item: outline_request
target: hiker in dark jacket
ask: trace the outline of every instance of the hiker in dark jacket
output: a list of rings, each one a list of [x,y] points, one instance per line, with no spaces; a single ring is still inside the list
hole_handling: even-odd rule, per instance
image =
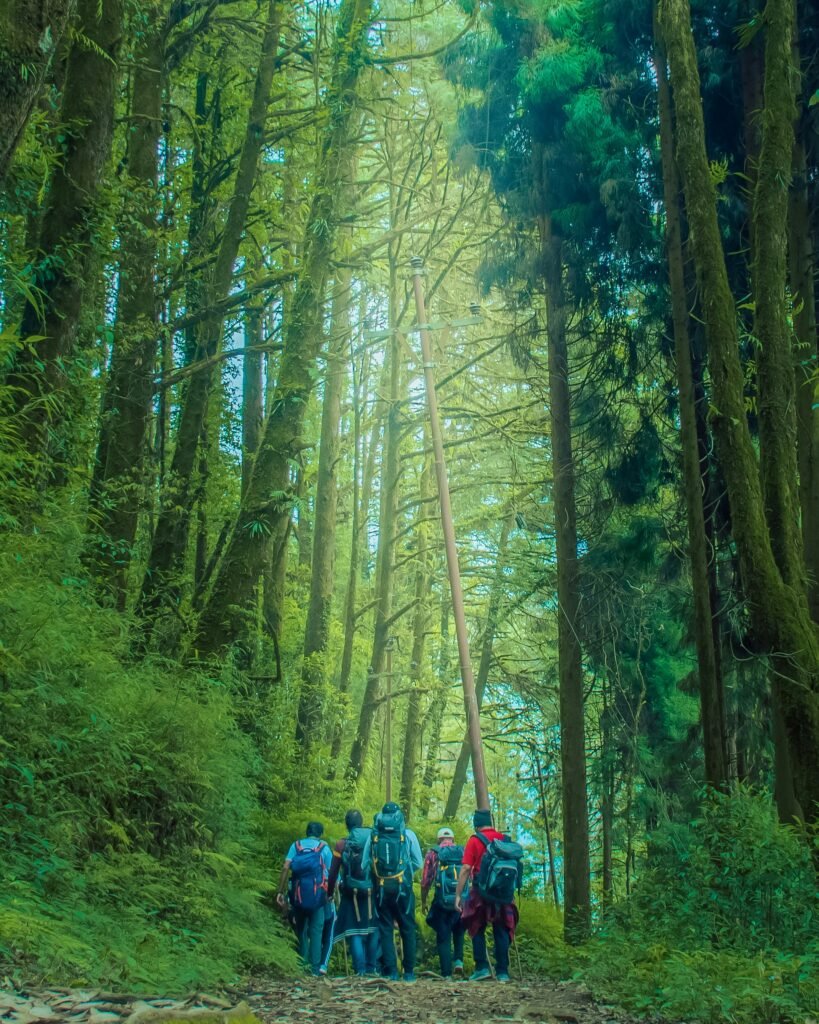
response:
[[[499,904],[486,902],[475,884],[488,843],[494,840],[505,840],[505,836],[493,828],[491,813],[488,809],[480,809],[473,814],[473,824],[475,833],[466,844],[456,895],[456,908],[462,911],[463,923],[472,940],[475,969],[469,980],[478,981],[492,978],[487,952],[486,937],[487,927],[491,925],[494,938],[496,969],[496,977],[499,982],[509,982],[509,950],[514,937],[518,919],[518,912],[514,902]],[[466,903],[462,903],[463,890],[469,880],[473,882]]]
[[[326,967],[322,967],[322,939],[327,913],[327,880],[332,859],[332,854],[327,844],[322,840],[323,826],[320,822],[309,822],[306,827],[306,837],[291,844],[281,872],[276,902],[284,909],[290,904],[290,918],[297,936],[299,953],[314,975],[326,974]]]
[[[382,963],[385,974],[393,980],[398,980],[397,962],[393,932],[396,924],[400,933],[403,953],[403,979],[407,982],[415,982],[416,931],[415,920],[415,897],[413,889],[413,876],[422,866],[423,858],[418,838],[412,830],[406,827],[403,814],[397,804],[388,801],[378,816],[364,852],[365,861],[371,865],[381,942]]]
[[[426,922],[435,931],[441,974],[444,978],[463,973],[464,928],[460,911],[455,909],[455,893],[464,850],[456,845],[453,830],[443,826],[437,833],[437,846],[427,852],[424,864],[421,885],[422,909],[426,915]],[[433,899],[427,913],[430,891]]]
[[[379,948],[378,922],[374,902],[372,873],[370,863],[364,860],[364,851],[372,830],[363,826],[362,813],[357,810],[349,810],[344,818],[349,835],[336,843],[328,884],[328,894],[331,900],[337,887],[340,895],[335,928],[334,942],[347,939],[354,971],[359,976],[376,973]]]

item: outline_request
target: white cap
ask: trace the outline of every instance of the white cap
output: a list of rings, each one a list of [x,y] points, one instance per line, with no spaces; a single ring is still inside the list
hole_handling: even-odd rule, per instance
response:
[[[440,840],[444,838],[450,838],[454,839],[454,832],[449,827],[443,827],[438,830],[437,839]]]

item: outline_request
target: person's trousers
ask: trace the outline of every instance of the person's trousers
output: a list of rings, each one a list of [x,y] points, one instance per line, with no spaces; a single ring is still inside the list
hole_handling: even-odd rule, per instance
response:
[[[493,930],[496,967],[496,973],[509,973],[509,953],[511,938],[508,930],[501,922],[497,922],[492,925]],[[490,965],[488,960],[486,938],[486,927],[484,925],[472,939],[474,960],[476,969],[488,969]]]
[[[379,931],[381,939],[381,955],[384,972],[388,975],[397,973],[397,960],[394,939],[394,926],[398,927],[403,949],[403,969],[405,974],[414,973],[416,953],[415,897],[413,891],[403,887],[395,894],[382,893],[377,904]]]
[[[359,975],[376,973],[380,946],[380,939],[378,929],[366,935],[351,935],[348,940],[354,972]]]
[[[453,968],[453,960],[463,962],[465,928],[458,913],[438,909],[435,915],[433,927],[436,934],[437,949],[439,958],[441,975],[445,977],[451,977]]]
[[[325,922],[325,905],[306,912],[294,907],[294,918],[300,958],[310,967],[313,974],[318,974],[322,959],[322,940]]]

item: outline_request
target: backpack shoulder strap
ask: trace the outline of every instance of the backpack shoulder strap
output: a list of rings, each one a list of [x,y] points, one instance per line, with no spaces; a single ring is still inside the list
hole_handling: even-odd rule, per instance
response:
[[[296,841],[294,845],[297,853],[301,853],[303,850],[303,846],[301,841]]]
[[[492,841],[481,832],[477,831],[474,836],[482,843],[485,848],[489,847]]]

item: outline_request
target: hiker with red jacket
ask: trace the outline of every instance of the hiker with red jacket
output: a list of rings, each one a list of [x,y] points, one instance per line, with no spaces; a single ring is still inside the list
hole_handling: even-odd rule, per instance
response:
[[[364,860],[364,851],[372,829],[364,827],[362,813],[354,809],[347,812],[344,820],[349,834],[336,843],[328,883],[328,896],[332,899],[337,886],[340,894],[334,941],[347,940],[355,974],[361,976],[376,973],[380,942],[377,916],[374,899],[371,865]]]
[[[518,921],[518,912],[514,900],[515,892],[520,886],[523,849],[492,826],[491,812],[487,809],[478,809],[473,816],[474,834],[466,844],[455,897],[455,908],[462,911],[463,923],[472,940],[475,965],[475,970],[469,980],[478,982],[492,977],[487,953],[486,930],[491,925],[493,933],[497,981],[509,982],[509,952]],[[463,902],[464,889],[471,880],[472,886],[467,899]]]
[[[327,843],[322,840],[323,826],[320,822],[309,822],[306,827],[306,837],[291,844],[281,872],[277,902],[280,907],[287,908],[286,889],[291,910],[290,915],[298,940],[299,954],[313,975],[326,974],[326,968],[322,964],[322,939],[327,913],[327,897],[328,877],[332,859],[332,855]]]
[[[424,862],[421,885],[422,909],[426,915],[426,922],[435,931],[441,974],[445,978],[450,978],[453,973],[463,974],[464,929],[460,911],[455,909],[455,899],[459,875],[464,853],[463,847],[456,845],[453,830],[443,826],[437,833],[437,846],[428,851]],[[429,895],[432,890],[433,896],[428,914]]]

